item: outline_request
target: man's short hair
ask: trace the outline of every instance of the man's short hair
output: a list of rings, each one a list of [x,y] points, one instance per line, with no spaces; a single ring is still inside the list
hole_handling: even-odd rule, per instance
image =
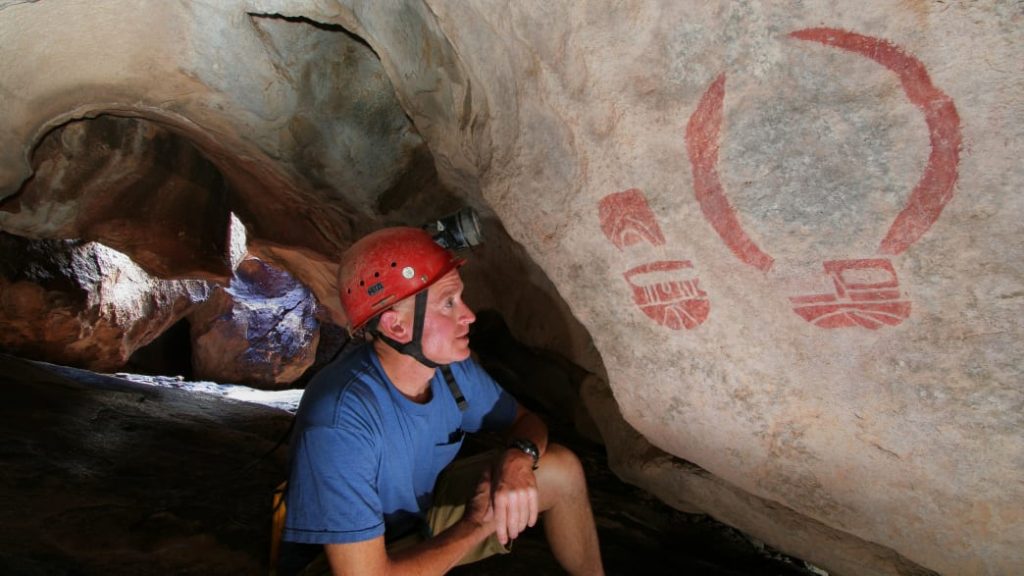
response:
[[[367,339],[370,340],[375,339],[378,333],[379,324],[383,313],[381,313],[368,320],[361,329]]]

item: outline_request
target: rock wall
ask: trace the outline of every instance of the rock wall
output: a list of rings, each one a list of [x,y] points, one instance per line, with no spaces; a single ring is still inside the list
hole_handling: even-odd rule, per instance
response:
[[[227,204],[249,227],[249,252],[288,267],[342,318],[333,292],[337,253],[355,238],[381,225],[379,212],[394,211],[424,186],[438,188],[426,146],[397,102],[393,88],[372,50],[362,41],[331,22],[277,16],[273,10],[240,2],[171,4],[131,0],[98,6],[88,1],[72,0],[58,4],[7,3],[0,8],[0,31],[9,49],[21,46],[22,58],[0,61],[0,79],[5,106],[0,119],[0,228],[33,238],[66,238],[68,214],[87,212],[96,202],[80,182],[79,196],[53,194],[40,200],[32,181],[39,175],[87,177],[101,166],[125,167],[124,156],[153,157],[147,138],[115,133],[114,138],[134,143],[138,153],[111,154],[109,148],[91,147],[88,166],[72,166],[86,155],[61,153],[60,146],[36,147],[51,132],[79,119],[111,123],[106,116],[129,117],[167,142],[169,134],[183,138],[214,166],[225,202],[215,203],[215,189],[209,190],[211,207]],[[149,240],[164,258],[149,258],[176,272],[196,269],[196,257]],[[141,206],[152,218],[181,219],[171,205],[139,199],[149,191],[135,187],[121,197]],[[222,265],[214,271],[209,260],[227,261],[223,239],[218,246],[206,246],[208,275],[227,281],[231,271]],[[125,227],[94,227],[92,238],[113,245],[111,238]],[[121,174],[120,170],[94,178],[94,188],[109,187]],[[51,147],[59,169],[39,170]],[[39,46],[38,35],[60,36],[61,41]],[[74,133],[106,135],[110,130],[78,129]],[[220,231],[227,228],[228,212],[220,211]],[[193,203],[191,217],[198,221],[200,203]],[[122,190],[108,190],[108,200]],[[62,150],[75,150],[76,140]],[[35,214],[22,214],[27,204]]]
[[[880,555],[858,573],[898,573],[914,563],[946,574],[1014,574],[1024,569],[1024,438],[1021,332],[1023,171],[1018,162],[1024,137],[1022,12],[1014,2],[930,3],[871,0],[861,3],[608,3],[364,2],[231,1],[212,4],[65,1],[0,5],[0,37],[17,57],[0,61],[0,197],[14,197],[32,174],[30,153],[43,134],[71,119],[107,112],[159,121],[194,144],[225,175],[232,206],[249,228],[252,251],[283,261],[332,308],[332,260],[339,249],[381,220],[372,215],[414,197],[417,179],[373,178],[381,169],[404,175],[430,149],[441,185],[458,197],[489,206],[518,245],[547,275],[536,286],[575,316],[563,324],[573,358],[609,382],[621,415],[655,448],[689,461],[741,493],[768,503],[767,514],[804,517],[834,532],[896,551],[898,562]],[[695,489],[685,499],[786,550],[804,549],[807,532],[765,533],[767,524]],[[404,113],[341,128],[331,118],[377,119],[371,100],[332,96],[338,86],[370,87],[374,78],[390,80]],[[839,574],[852,572],[831,535],[821,539],[819,563]],[[338,55],[359,52],[379,56],[382,74],[358,75]],[[521,339],[543,339],[526,319],[535,308],[502,309]],[[345,145],[348,130],[370,134],[368,145]],[[17,233],[7,204],[0,228]],[[345,102],[359,103],[354,114],[335,115]],[[393,162],[378,166],[376,153],[387,150]],[[63,42],[39,46],[41,36],[59,36]]]
[[[447,183],[464,186],[470,173],[511,234],[542,267],[595,340],[623,417],[657,447],[692,462],[744,491],[866,541],[882,544],[920,565],[945,573],[1013,574],[1024,568],[1021,472],[1024,468],[1021,374],[1021,210],[1022,76],[1004,65],[1024,57],[1020,9],[1000,2],[953,5],[871,2],[841,7],[820,1],[796,5],[666,3],[469,5],[439,2],[395,8],[354,1],[354,20],[385,62],[413,119],[428,117],[438,126],[419,123]],[[417,57],[423,44],[431,45],[431,67]],[[436,91],[439,75],[451,85]]]
[[[152,121],[104,116],[96,119],[71,121],[51,131],[32,151],[32,176],[14,196],[1,203],[3,224],[22,235],[40,238],[94,240],[128,255],[148,273],[165,278],[203,278],[227,282],[233,268],[228,244],[230,218],[225,185],[220,172],[187,141]]]
[[[210,289],[208,282],[197,280],[163,280],[150,276],[125,255],[95,242],[32,240],[0,232],[0,350],[101,371],[110,371],[123,367],[134,352],[152,341],[208,298]]]

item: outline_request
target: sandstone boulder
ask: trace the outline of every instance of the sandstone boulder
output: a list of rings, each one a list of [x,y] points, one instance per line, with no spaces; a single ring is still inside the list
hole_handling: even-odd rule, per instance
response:
[[[103,371],[112,371],[122,367],[134,351],[153,340],[206,299],[209,289],[205,280],[168,281],[152,278],[123,254],[95,242],[32,240],[0,232],[0,346],[7,351],[38,359]]]
[[[319,336],[316,301],[308,289],[289,274],[251,256],[240,263],[229,286],[215,288],[209,299],[189,316],[192,338],[192,360],[195,378],[220,382],[245,384],[266,389],[283,388],[299,378],[315,359]]]

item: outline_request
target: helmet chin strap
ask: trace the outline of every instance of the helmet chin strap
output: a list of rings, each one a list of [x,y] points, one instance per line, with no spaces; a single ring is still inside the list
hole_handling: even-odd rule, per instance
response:
[[[421,344],[427,300],[427,291],[422,291],[415,296],[415,307],[413,327],[413,337],[409,342],[402,344],[377,331],[377,335],[387,344],[401,354],[410,356],[429,368],[441,368],[447,385],[460,411],[466,411],[468,407],[468,402],[461,390],[448,364],[439,364],[428,359],[424,356]]]
[[[387,344],[401,354],[411,356],[422,364],[430,368],[438,368],[444,366],[426,358],[422,351],[421,340],[424,327],[424,322],[427,300],[427,290],[424,290],[415,295],[415,306],[413,328],[413,337],[408,343],[400,343],[378,331],[377,335]]]

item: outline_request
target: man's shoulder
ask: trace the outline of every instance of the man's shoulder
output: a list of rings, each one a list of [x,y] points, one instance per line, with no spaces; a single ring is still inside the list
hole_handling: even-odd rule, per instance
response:
[[[373,377],[372,346],[361,343],[355,344],[352,348],[346,349],[317,373],[310,382],[310,386],[317,384],[322,381],[339,382],[346,383],[353,380],[365,379],[367,377]]]
[[[356,349],[343,355],[326,366],[311,380],[303,394],[299,409],[300,414],[308,424],[327,426],[337,423],[344,413],[359,412],[374,414],[380,401],[379,395],[382,389],[380,376],[370,356],[369,346],[361,345]]]

